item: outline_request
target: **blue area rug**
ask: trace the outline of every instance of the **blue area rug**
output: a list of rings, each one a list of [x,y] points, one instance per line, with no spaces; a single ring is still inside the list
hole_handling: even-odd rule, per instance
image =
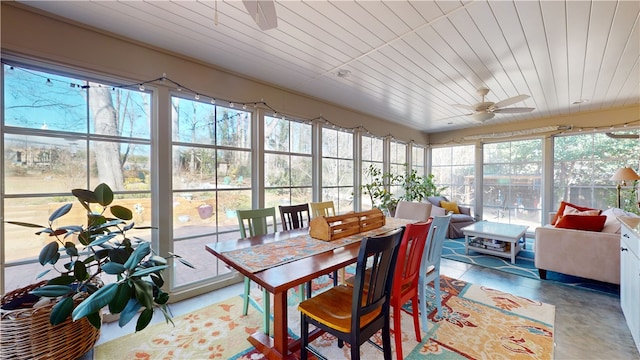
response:
[[[474,251],[470,251],[469,255],[465,255],[464,237],[459,239],[447,239],[443,246],[442,257],[448,259],[475,265],[491,268],[513,274],[535,279],[540,279],[537,268],[534,265],[533,239],[526,239],[526,249],[522,249],[518,254],[516,258],[516,264],[511,264],[510,259],[491,255],[482,254]],[[563,285],[573,286],[606,293],[619,297],[619,285],[612,284],[578,277],[549,271],[547,273],[547,281],[553,281]]]

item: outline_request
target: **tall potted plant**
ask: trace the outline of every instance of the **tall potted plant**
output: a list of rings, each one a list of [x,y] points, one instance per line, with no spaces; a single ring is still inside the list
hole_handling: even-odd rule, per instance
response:
[[[126,223],[133,218],[132,211],[125,207],[113,204],[114,194],[108,185],[100,184],[93,190],[75,189],[71,192],[87,213],[87,223],[81,225],[53,226],[56,222],[71,211],[73,204],[65,204],[51,214],[45,226],[24,222],[8,221],[8,223],[37,229],[36,235],[46,234],[53,239],[43,247],[38,257],[39,263],[48,268],[35,277],[40,278],[51,271],[59,272],[56,276],[24,292],[11,292],[15,294],[21,293],[22,298],[10,298],[14,306],[29,297],[40,303],[50,298],[49,323],[53,326],[64,323],[75,323],[85,319],[97,330],[101,325],[101,310],[106,307],[110,313],[120,315],[119,325],[122,327],[137,316],[136,331],[144,329],[151,322],[155,307],[159,307],[167,322],[171,320],[167,305],[170,295],[162,290],[164,283],[162,275],[167,266],[167,259],[174,258],[189,267],[194,267],[175,253],[163,258],[154,254],[148,241],[135,237],[129,237],[127,232],[134,228],[134,222]],[[116,281],[102,285],[101,274],[115,275]],[[2,350],[11,343],[3,330]],[[11,324],[3,318],[3,329]],[[77,240],[78,244],[71,240],[72,234]],[[4,306],[8,293],[2,300]],[[43,312],[34,310],[34,314]]]
[[[405,193],[401,196],[401,200],[408,201],[415,201],[419,202],[431,196],[439,196],[442,191],[446,190],[446,187],[438,187],[435,183],[433,174],[429,174],[424,176],[419,176],[414,168],[409,174],[402,178],[402,187]]]
[[[392,216],[399,200],[420,202],[430,196],[439,196],[447,187],[438,187],[435,183],[433,174],[429,174],[425,176],[419,176],[414,168],[407,175],[386,173],[372,164],[364,171],[371,181],[362,185],[363,194],[369,195],[372,205],[386,211]],[[399,196],[390,193],[387,189],[388,186],[399,186],[403,188],[403,194]]]

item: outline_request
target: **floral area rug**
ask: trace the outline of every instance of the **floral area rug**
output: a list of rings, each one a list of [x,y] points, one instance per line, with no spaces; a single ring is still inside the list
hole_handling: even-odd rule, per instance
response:
[[[416,341],[411,315],[403,311],[402,325],[403,351],[405,359],[553,359],[553,328],[555,313],[554,306],[442,276],[441,283],[443,294],[443,317],[437,317],[433,287],[428,288],[429,332],[421,333],[422,342]],[[247,316],[241,316],[242,298],[237,296],[175,318],[175,327],[163,323],[150,326],[142,332],[123,336],[98,346],[94,350],[94,359],[263,359],[262,354],[257,352],[246,339],[261,328],[261,314],[256,307],[251,308]],[[311,344],[329,359],[350,359],[349,343],[340,349],[335,338],[325,333]],[[292,339],[298,338],[300,317],[297,311],[298,294],[292,291],[289,295],[289,334]],[[382,352],[370,344],[366,343],[361,346],[361,358],[366,359],[382,359]],[[381,345],[380,334],[376,334],[374,341]],[[412,311],[408,303],[403,309]],[[255,302],[260,303],[262,299],[256,298]],[[252,291],[257,296],[261,291]]]
[[[538,271],[534,264],[534,250],[533,239],[526,239],[526,249],[522,249],[516,257],[516,264],[511,264],[510,259],[491,255],[483,254],[471,250],[468,255],[465,253],[464,238],[458,239],[446,239],[443,245],[442,257],[448,259],[495,269],[505,272],[534,279],[540,280]],[[552,281],[559,284],[602,292],[614,296],[619,296],[619,285],[563,274],[551,271],[547,271],[547,280]]]

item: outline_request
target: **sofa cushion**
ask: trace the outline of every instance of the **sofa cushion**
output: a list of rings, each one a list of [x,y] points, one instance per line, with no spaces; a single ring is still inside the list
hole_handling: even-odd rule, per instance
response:
[[[555,225],[558,221],[559,218],[563,216],[565,208],[568,205],[580,211],[593,210],[598,210],[596,209],[590,208],[572,204],[564,201],[562,201],[555,216],[554,217],[551,222],[552,225]]]
[[[608,216],[603,215],[587,215],[571,214],[567,214],[560,218],[555,226],[557,228],[561,228],[579,230],[601,232],[603,229]]]
[[[446,212],[452,211],[454,214],[459,214],[460,212],[458,208],[457,202],[453,201],[449,202],[450,201],[445,201],[441,200],[440,203],[440,207],[444,208]]]

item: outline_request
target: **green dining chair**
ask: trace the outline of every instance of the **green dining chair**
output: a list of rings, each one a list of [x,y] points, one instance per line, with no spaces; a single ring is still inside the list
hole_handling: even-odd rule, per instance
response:
[[[274,207],[269,208],[246,210],[236,210],[241,237],[243,238],[268,234],[277,232],[276,212]],[[270,296],[266,289],[263,289],[263,326],[265,334],[269,335],[270,331]],[[245,276],[244,281],[243,306],[243,315],[247,315],[249,302],[250,290],[250,279]]]

